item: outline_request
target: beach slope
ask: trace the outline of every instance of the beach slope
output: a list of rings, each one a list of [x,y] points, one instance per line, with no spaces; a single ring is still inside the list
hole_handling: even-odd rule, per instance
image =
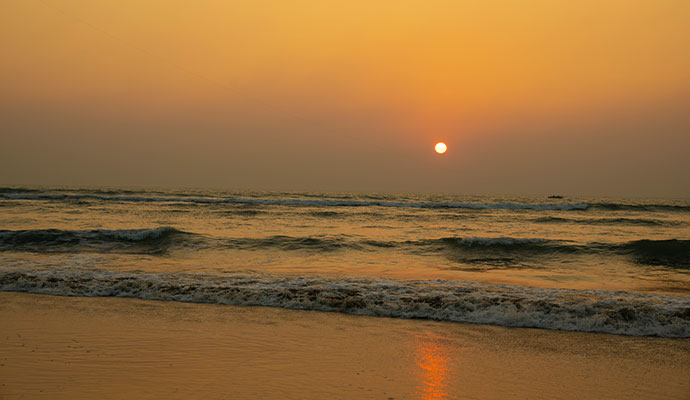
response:
[[[0,292],[0,398],[102,399],[121,398],[293,399],[310,398],[450,399],[455,398],[550,398],[573,399],[590,398],[627,399],[632,398],[687,399],[690,395],[690,340],[665,339],[527,329],[369,317],[257,307],[241,307],[115,298],[83,298]]]

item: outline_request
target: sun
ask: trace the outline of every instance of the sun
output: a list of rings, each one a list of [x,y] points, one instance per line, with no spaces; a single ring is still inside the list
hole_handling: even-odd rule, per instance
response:
[[[444,142],[440,141],[436,143],[434,148],[437,154],[443,154],[446,152],[447,148],[446,144]]]

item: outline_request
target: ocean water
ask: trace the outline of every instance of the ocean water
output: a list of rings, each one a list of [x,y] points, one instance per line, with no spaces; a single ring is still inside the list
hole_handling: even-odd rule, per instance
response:
[[[0,187],[0,290],[72,296],[115,296],[174,301],[267,306],[388,317],[417,318],[510,326],[662,337],[690,337],[690,200],[523,197],[355,193],[300,193],[157,189]]]

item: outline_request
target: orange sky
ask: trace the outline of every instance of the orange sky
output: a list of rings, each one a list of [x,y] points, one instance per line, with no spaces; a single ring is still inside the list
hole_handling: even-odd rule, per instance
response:
[[[468,193],[552,193],[690,197],[690,23],[690,1],[377,1],[290,1],[4,0],[0,10],[0,184],[136,185],[315,190],[434,191]],[[450,149],[444,157],[433,154],[433,143],[445,139]]]

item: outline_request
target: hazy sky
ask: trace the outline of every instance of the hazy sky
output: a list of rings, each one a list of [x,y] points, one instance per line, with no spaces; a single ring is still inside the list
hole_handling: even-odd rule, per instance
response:
[[[0,2],[0,184],[181,186],[250,189],[356,191],[423,191],[469,193],[559,193],[575,195],[690,196],[690,0],[501,1],[265,0],[4,0]],[[432,151],[437,139],[448,143],[448,152],[441,157]]]

